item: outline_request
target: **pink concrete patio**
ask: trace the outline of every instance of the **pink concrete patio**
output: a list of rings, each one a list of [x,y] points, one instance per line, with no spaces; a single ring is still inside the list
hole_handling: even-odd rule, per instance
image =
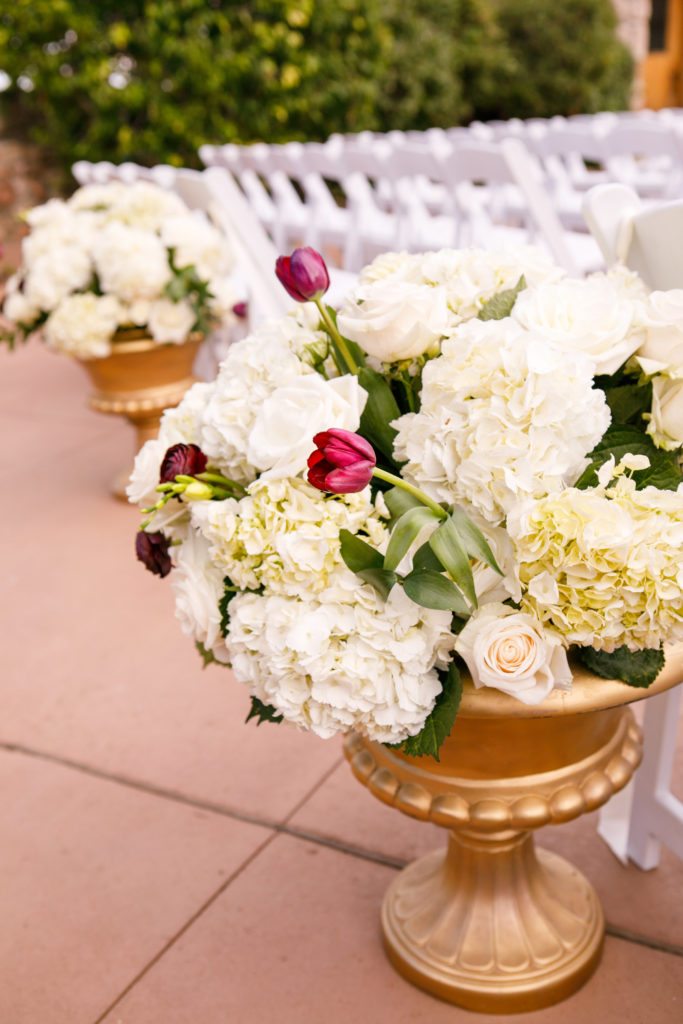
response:
[[[146,573],[133,557],[136,512],[109,499],[106,486],[127,456],[132,437],[124,424],[91,414],[85,407],[86,381],[79,367],[34,345],[12,355],[0,353],[3,506],[2,719],[0,726],[0,777],[2,924],[0,931],[0,1024],[314,1024],[352,1021],[403,1024],[491,1021],[439,1002],[406,984],[389,967],[380,947],[378,913],[383,892],[400,864],[443,841],[438,829],[423,826],[380,805],[350,777],[337,743],[325,743],[282,727],[243,725],[248,703],[245,693],[220,669],[203,670],[173,618],[170,586]],[[545,844],[570,856],[598,887],[610,930],[602,969],[582,991],[561,1006],[514,1019],[545,1024],[673,1024],[683,1019],[683,864],[665,852],[657,872],[622,867],[596,835],[594,819],[586,819],[543,835]]]

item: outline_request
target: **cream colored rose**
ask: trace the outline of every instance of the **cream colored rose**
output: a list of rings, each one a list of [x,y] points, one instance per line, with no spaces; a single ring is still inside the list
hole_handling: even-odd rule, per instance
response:
[[[637,350],[644,340],[644,331],[641,325],[640,303],[631,299],[618,284],[605,274],[597,274],[586,280],[568,278],[523,291],[517,299],[511,316],[528,329],[536,331],[550,342],[568,352],[581,351],[593,361],[597,374],[612,374]]]
[[[683,378],[683,289],[674,289],[667,291],[651,292],[646,311],[646,339],[635,355],[644,372],[649,375],[660,373]]]
[[[558,638],[545,632],[541,623],[533,617],[502,604],[492,603],[480,608],[472,617],[457,638],[455,649],[465,660],[476,687],[489,686],[500,690],[528,705],[537,705],[555,688],[567,689],[571,686],[572,676],[565,651]]]
[[[37,307],[27,300],[26,296],[19,289],[8,293],[4,303],[3,310],[5,317],[14,323],[28,327],[38,318],[40,311]]]
[[[196,318],[195,312],[189,304],[185,301],[174,302],[167,299],[160,299],[151,303],[148,321],[150,331],[154,339],[161,343],[174,343],[179,344],[184,342],[191,330]]]
[[[665,377],[656,377],[653,381],[653,394],[651,418],[647,429],[658,447],[673,451],[683,445],[683,379],[672,379]]]
[[[438,346],[439,340],[449,328],[452,318],[448,308],[446,292],[443,287],[434,287],[389,279],[382,279],[373,283],[360,286],[356,291],[352,300],[346,303],[338,317],[338,325],[343,335],[360,345],[363,350],[383,363],[413,359]]]

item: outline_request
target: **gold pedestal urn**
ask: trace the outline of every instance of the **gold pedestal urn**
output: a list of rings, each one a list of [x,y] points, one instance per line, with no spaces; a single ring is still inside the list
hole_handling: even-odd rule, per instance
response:
[[[141,330],[120,331],[112,341],[112,353],[106,357],[80,360],[87,372],[94,387],[88,404],[97,412],[124,416],[136,430],[136,453],[147,440],[157,435],[161,415],[165,409],[176,406],[190,386],[195,382],[192,369],[203,335],[194,333],[182,344],[158,344]],[[112,486],[113,495],[122,500],[127,500],[125,491],[130,472],[130,467],[117,475]]]
[[[348,737],[344,751],[356,776],[382,801],[420,820],[430,821],[451,830],[447,850],[434,852],[403,869],[387,891],[382,908],[382,931],[390,961],[405,978],[435,995],[472,1010],[493,1013],[521,1012],[545,1007],[570,995],[588,979],[600,960],[605,924],[598,897],[586,878],[561,856],[535,847],[533,829],[550,824],[562,824],[601,806],[630,780],[641,759],[641,734],[628,703],[667,689],[683,680],[683,645],[668,653],[666,668],[647,691],[599,678],[576,666],[572,691],[554,693],[539,707],[528,707],[493,689],[475,690],[468,679],[454,729],[443,745],[439,764],[429,758],[413,759],[356,735]]]

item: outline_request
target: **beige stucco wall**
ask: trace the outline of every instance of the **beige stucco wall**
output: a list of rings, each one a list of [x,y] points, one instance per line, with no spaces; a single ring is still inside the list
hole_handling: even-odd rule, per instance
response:
[[[629,47],[634,56],[638,69],[634,89],[633,106],[638,107],[643,105],[643,86],[642,73],[640,69],[648,51],[649,23],[651,6],[649,0],[612,0],[619,20],[619,34],[622,39]]]

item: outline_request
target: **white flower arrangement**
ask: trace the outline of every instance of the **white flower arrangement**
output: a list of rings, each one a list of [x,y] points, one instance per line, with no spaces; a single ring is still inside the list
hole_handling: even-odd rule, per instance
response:
[[[67,201],[53,199],[25,214],[31,232],[22,242],[22,268],[7,284],[3,313],[15,327],[14,334],[24,338],[41,327],[48,347],[84,359],[109,356],[117,331],[130,328],[146,330],[158,344],[181,344],[192,331],[206,332],[211,326],[234,319],[232,309],[241,296],[233,274],[233,255],[225,237],[200,211],[191,211],[176,194],[145,181],[128,185],[116,183],[80,187]]]
[[[465,250],[418,255],[386,254],[367,267],[336,318],[321,300],[329,282],[322,257],[306,248],[278,261],[278,278],[301,306],[231,347],[214,384],[193,387],[178,408],[164,415],[160,436],[140,451],[128,491],[143,506],[145,519],[137,540],[137,555],[153,573],[174,573],[178,616],[208,662],[230,663],[236,679],[248,688],[258,721],[287,721],[325,738],[352,728],[413,755],[437,755],[457,713],[465,665],[475,687],[491,687],[527,704],[539,704],[571,686],[575,657],[601,676],[647,686],[663,667],[663,644],[683,639],[683,475],[680,462],[683,445],[683,293],[648,293],[640,280],[622,268],[578,282],[529,249],[510,254]]]

